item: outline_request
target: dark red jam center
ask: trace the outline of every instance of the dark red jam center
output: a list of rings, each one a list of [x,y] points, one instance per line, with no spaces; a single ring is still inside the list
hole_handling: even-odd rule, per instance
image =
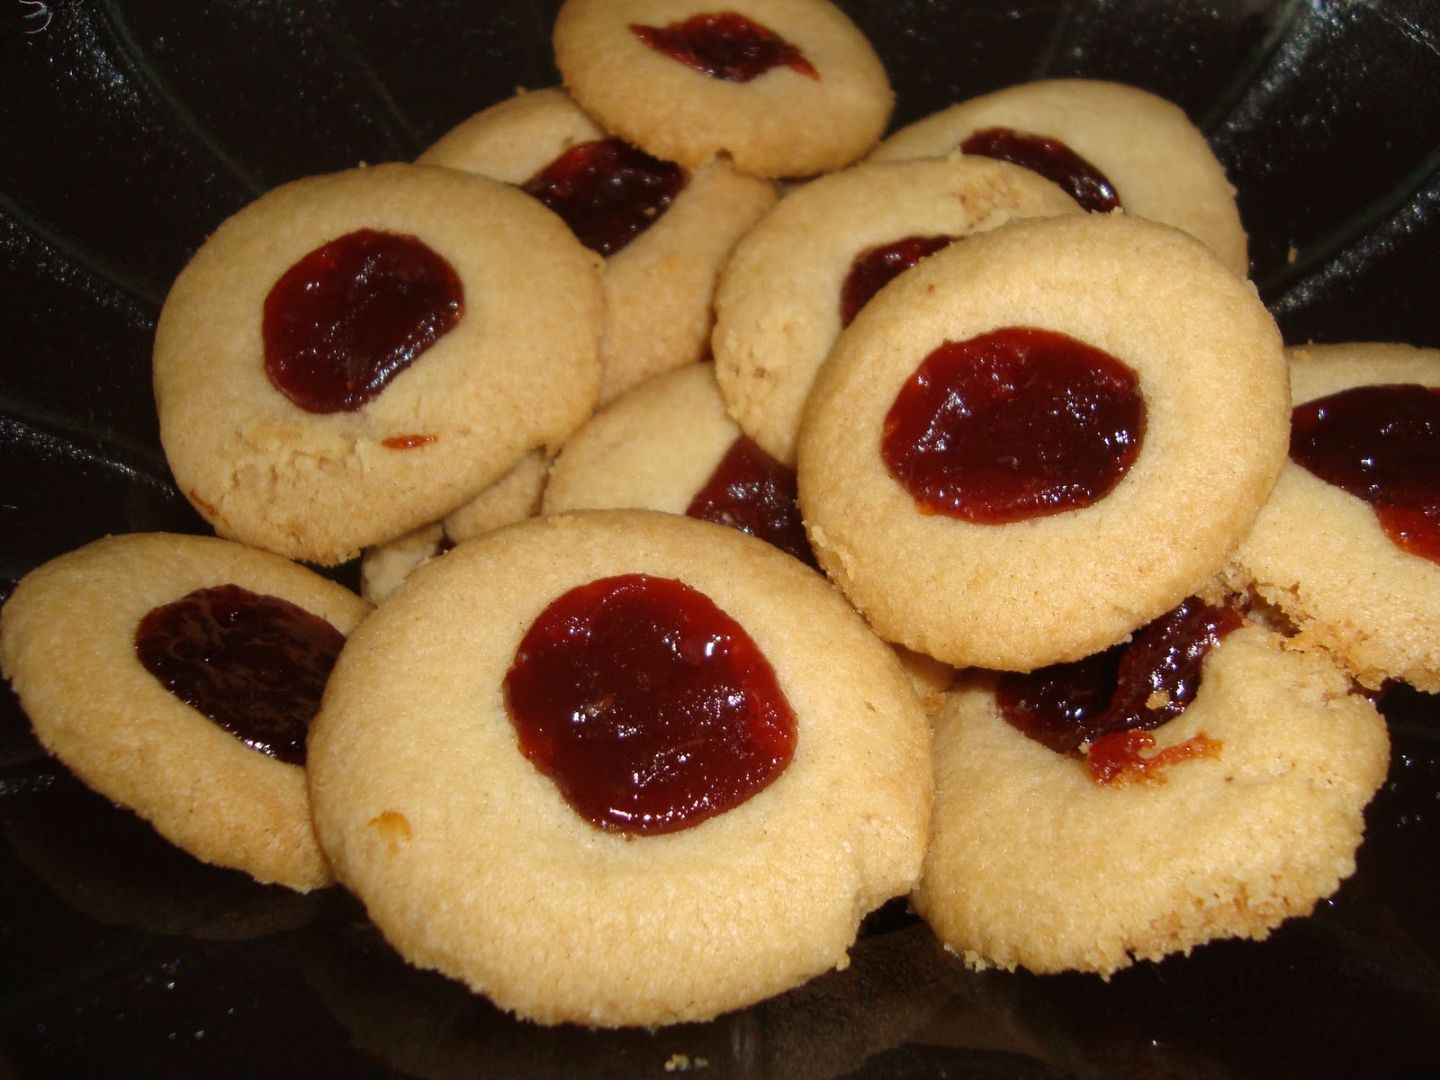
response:
[[[1137,631],[1129,641],[1079,661],[1055,665],[1024,674],[1006,673],[997,683],[996,698],[1002,716],[1019,731],[1059,753],[1086,757],[1097,781],[1114,780],[1140,761],[1139,750],[1154,744],[1148,732],[1184,712],[1199,691],[1203,658],[1223,637],[1244,623],[1242,614],[1234,608],[1208,605],[1192,597],[1164,616]],[[1193,746],[1171,758],[1209,751]]]
[[[799,49],[771,30],[736,12],[725,11],[698,15],[661,27],[631,24],[629,29],[649,47],[710,77],[732,82],[748,82],[776,67],[788,67],[805,76],[819,80],[818,72]]]
[[[730,526],[765,541],[812,566],[816,564],[806,536],[796,500],[797,488],[795,473],[743,434],[735,440],[706,483],[694,497],[686,511],[687,516]]]
[[[522,188],[560,216],[585,246],[606,257],[620,250],[655,222],[688,182],[685,172],[676,164],[660,160],[616,137],[577,144],[525,183]]]
[[[545,609],[526,633],[504,685],[507,707],[523,752],[541,772],[552,779],[575,811],[596,827],[631,834],[660,834],[692,826],[745,802],[779,776],[793,756],[796,720],[769,664],[745,630],[703,594],[678,581],[636,574],[601,579],[568,591]]]
[[[449,263],[416,237],[365,229],[347,234],[310,252],[281,276],[266,298],[263,313],[264,368],[272,384],[298,407],[317,414],[357,410],[380,394],[387,384],[460,320],[465,306],[460,279]]]
[[[1357,387],[1296,406],[1292,411],[1291,458],[1320,478],[1372,504],[1384,531],[1402,549],[1440,563],[1440,389],[1411,384]]]
[[[1115,188],[1102,172],[1059,140],[998,127],[975,132],[959,145],[963,153],[989,157],[1025,167],[1060,186],[1084,209],[1093,212],[1108,212],[1121,207]]]
[[[840,314],[842,326],[848,326],[863,307],[883,286],[924,257],[941,249],[958,238],[946,236],[909,236],[889,244],[868,249],[856,256],[842,286],[840,301]]]
[[[1135,372],[1115,358],[1064,334],[1034,328],[1010,327],[936,348],[901,388],[885,419],[880,453],[891,474],[912,495],[921,510],[983,524],[996,524],[1049,515],[1090,505],[1106,495],[1123,477],[1139,452],[1145,425],[1145,408]]]
[[[346,638],[325,620],[288,601],[230,584],[197,590],[174,602],[154,609],[141,618],[134,637],[138,661],[175,696],[254,749],[286,762],[304,765],[308,725],[319,708],[326,681]]]

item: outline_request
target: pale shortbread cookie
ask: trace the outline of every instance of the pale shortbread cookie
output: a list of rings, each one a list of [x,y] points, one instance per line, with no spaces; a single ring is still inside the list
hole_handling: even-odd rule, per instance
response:
[[[894,99],[883,65],[867,40],[843,12],[826,0],[730,0],[720,5],[699,0],[567,0],[557,15],[553,36],[556,62],[567,88],[582,108],[606,128],[655,155],[693,168],[724,154],[743,172],[764,177],[802,177],[832,171],[852,162],[874,147],[888,120]],[[774,32],[800,51],[818,75],[816,79],[782,64],[746,83],[715,79],[650,47],[630,30],[633,25],[664,28],[701,14],[736,13]]]
[[[741,240],[724,270],[716,296],[716,323],[711,345],[720,386],[733,417],[756,442],[779,460],[793,464],[799,419],[814,376],[842,328],[840,296],[855,259],[867,251],[911,236],[963,236],[998,226],[1011,219],[1080,212],[1076,203],[1057,186],[1021,167],[982,158],[955,156],[945,159],[861,165],[814,181],[791,192]]]
[[[861,915],[917,881],[930,802],[929,726],[893,655],[819,576],[765,544],[725,527],[647,511],[592,511],[532,519],[473,540],[422,568],[352,637],[337,666],[311,737],[309,767],[318,832],[340,878],[363,900],[373,921],[408,961],[457,977],[509,1010],[543,1023],[654,1025],[704,1019],[777,993],[827,969],[844,965]],[[563,592],[600,578],[636,573],[676,579],[703,593],[744,627],[771,665],[797,719],[794,757],[781,775],[747,801],[694,827],[660,835],[627,837],[590,826],[521,752],[501,691],[520,642],[538,615]]]
[[[912,899],[945,945],[975,967],[1025,968],[1040,973],[1075,970],[1109,974],[1140,959],[1153,960],[1223,936],[1262,939],[1285,918],[1306,914],[1354,871],[1354,855],[1363,834],[1363,808],[1386,777],[1389,743],[1384,722],[1368,699],[1350,692],[1349,679],[1325,657],[1290,649],[1278,635],[1253,624],[1230,633],[1205,659],[1199,694],[1182,714],[1153,731],[1158,749],[1201,735],[1220,742],[1218,753],[1171,764],[1160,782],[1097,785],[1083,761],[1051,750],[1012,727],[997,711],[991,675],[971,675],[936,719],[936,799],[924,876]]]
[[[104,539],[57,558],[26,575],[0,611],[0,664],[14,687],[40,741],[90,787],[148,820],[162,836],[198,858],[303,892],[333,880],[312,829],[304,769],[252,749],[170,692],[136,657],[135,636],[139,621],[153,609],[177,601],[194,590],[230,584],[291,601],[348,635],[371,607],[342,587],[280,557],[215,538],[162,534],[134,534]]]
[[[1430,692],[1440,691],[1440,564],[1397,547],[1384,533],[1371,506],[1290,460],[1249,536],[1237,550],[1227,577],[1236,588],[1252,587],[1263,600],[1279,609],[1297,632],[1296,644],[1324,648],[1366,686],[1377,688],[1393,677]],[[1440,388],[1440,351],[1397,344],[1359,343],[1290,349],[1292,395],[1295,405],[1363,385],[1414,384]]]
[[[645,378],[703,357],[712,321],[711,305],[720,265],[738,238],[773,204],[777,196],[772,183],[738,173],[728,161],[718,159],[693,170],[679,194],[650,227],[604,261],[605,314],[600,343],[601,372],[600,403],[605,404]],[[446,134],[419,158],[419,162],[459,168],[513,184],[524,184],[571,147],[608,137],[560,88],[527,92],[482,111]]]
[[[597,342],[602,318],[598,257],[580,246],[559,218],[510,186],[449,169],[395,163],[292,182],[266,194],[221,225],[176,280],[158,321],[154,358],[154,378],[162,441],[179,488],[222,535],[307,561],[331,565],[445,515],[500,477],[531,448],[557,447],[593,408],[598,382]],[[359,410],[319,414],[301,409],[273,386],[265,371],[261,312],[271,288],[298,260],[332,240],[363,228],[416,237],[451,264],[464,290],[464,316]]]
[[[1217,573],[1249,528],[1285,462],[1290,402],[1280,334],[1249,283],[1230,274],[1200,243],[1174,229],[1126,216],[1078,215],[1010,223],[938,252],[891,283],[840,337],[818,377],[803,421],[798,458],[799,500],[819,562],[884,637],[954,665],[1026,670],[1098,651],[1171,608]],[[1061,332],[1108,353],[1138,373],[1147,425],[1138,455],[1125,477],[1104,497],[1086,508],[996,526],[921,512],[910,494],[891,476],[880,455],[883,421],[903,384],[935,347],[1013,325]]]
[[[1149,92],[1118,83],[1061,78],[1016,85],[951,106],[893,133],[875,150],[870,160],[896,160],[949,154],[974,132],[996,127],[1057,139],[1106,175],[1126,212],[1177,227],[1204,241],[1237,275],[1248,276],[1247,238],[1239,216],[1233,188],[1205,138],[1178,106]]]

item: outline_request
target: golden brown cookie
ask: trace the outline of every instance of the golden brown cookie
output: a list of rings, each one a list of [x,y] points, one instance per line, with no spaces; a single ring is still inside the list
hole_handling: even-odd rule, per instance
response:
[[[214,538],[163,534],[135,534],[104,539],[48,562],[24,577],[0,612],[0,661],[42,743],[91,787],[146,819],[167,839],[203,861],[244,871],[260,881],[280,883],[302,892],[331,883],[331,873],[313,834],[303,768],[252,748],[170,691],[137,657],[136,630],[146,615],[197,590],[230,585],[295,604],[347,635],[371,607],[340,586],[278,556]]]
[[[802,425],[797,468],[801,508],[820,564],[885,638],[955,665],[1023,670],[1096,652],[1173,606],[1217,573],[1248,530],[1284,462],[1289,405],[1283,353],[1278,332],[1251,285],[1230,273],[1202,245],[1176,230],[1128,216],[1079,215],[1011,223],[934,254],[883,290],[841,335],[816,381]],[[1112,489],[1085,506],[993,524],[925,510],[881,459],[887,414],[924,360],[945,343],[976,343],[1013,330],[1059,335],[1101,351],[1128,368],[1143,406],[1143,435],[1123,443],[1135,456]],[[1004,473],[1010,457],[1037,445],[1027,425],[994,454],[995,472]]]
[[[1058,140],[1106,176],[1126,213],[1178,227],[1204,241],[1235,274],[1248,276],[1247,241],[1230,183],[1202,134],[1176,105],[1138,88],[1116,83],[1058,78],[1013,86],[951,106],[893,133],[876,150],[870,160],[892,160],[947,155],[973,134],[997,127]]]
[[[888,121],[893,97],[884,68],[868,41],[841,11],[827,0],[734,0],[718,6],[698,0],[567,0],[557,15],[553,36],[557,64],[570,93],[602,126],[659,157],[693,168],[726,154],[741,172],[768,177],[800,177],[833,171],[857,159],[874,145]],[[707,56],[772,56],[775,62],[747,81],[738,81],[746,72],[716,59],[709,69],[728,73],[724,78],[703,73]],[[692,45],[695,66],[673,54]],[[748,47],[726,49],[738,36]],[[645,39],[661,39],[654,48]]]
[[[915,882],[929,806],[928,724],[893,655],[820,577],[768,546],[730,529],[673,515],[641,511],[593,511],[533,519],[470,541],[424,567],[373,616],[347,646],[311,735],[310,770],[318,833],[340,879],[362,899],[374,923],[411,963],[448,972],[517,1014],[545,1023],[655,1025],[706,1018],[774,994],[844,962],[862,914]],[[630,574],[682,583],[738,622],[763,655],[795,717],[793,756],[777,777],[734,807],[679,830],[639,835],[593,826],[524,753],[508,705],[518,648],[542,612],[575,588]]]
[[[842,308],[859,258],[902,241],[954,238],[989,229],[1015,218],[1080,212],[1074,200],[1054,185],[1026,169],[986,158],[954,158],[858,165],[793,190],[740,241],[727,265],[716,295],[716,326],[711,340],[716,373],[729,410],[746,433],[776,458],[793,464],[799,419],[814,375],[843,327]]]
[[[557,217],[508,186],[450,169],[396,163],[287,183],[222,223],[174,283],[157,326],[153,371],[162,442],[179,487],[222,536],[327,565],[441,517],[502,476],[525,452],[557,445],[588,415],[596,395],[601,304],[597,257],[581,247]],[[452,269],[464,296],[458,319],[365,403],[320,413],[298,403],[267,374],[266,306],[281,278],[359,236],[407,246],[412,239]],[[268,340],[283,342],[299,320],[281,303]],[[404,283],[399,271],[382,279]]]

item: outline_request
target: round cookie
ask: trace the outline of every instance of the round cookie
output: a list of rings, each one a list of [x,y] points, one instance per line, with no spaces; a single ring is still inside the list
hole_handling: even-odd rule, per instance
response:
[[[1321,655],[1291,650],[1278,635],[1252,623],[1230,633],[1205,659],[1199,692],[1186,710],[1153,732],[1158,747],[1171,747],[1201,735],[1219,743],[1217,752],[1171,764],[1158,783],[1097,784],[1083,761],[1054,751],[1017,730],[998,711],[992,674],[970,674],[935,720],[936,800],[925,870],[912,902],[945,945],[975,967],[1025,968],[1038,973],[1077,970],[1109,974],[1139,959],[1156,959],[1223,936],[1262,939],[1286,917],[1307,914],[1351,873],[1363,829],[1363,808],[1385,778],[1389,744],[1384,721],[1337,667]]]
[[[1236,275],[1249,276],[1247,240],[1236,205],[1234,189],[1203,135],[1175,104],[1138,88],[1116,83],[1058,78],[1013,86],[951,106],[893,133],[871,154],[871,160],[897,160],[950,154],[975,132],[998,127],[1059,140],[1107,176],[1127,213],[1174,226],[1204,241]]]
[[[816,380],[802,425],[797,466],[800,504],[819,562],[884,637],[954,665],[1024,670],[1097,652],[1170,608],[1217,573],[1248,530],[1285,460],[1289,401],[1280,335],[1250,284],[1229,273],[1201,244],[1176,230],[1126,216],[1077,215],[1011,223],[934,254],[883,289],[840,337]],[[922,510],[881,459],[882,428],[898,392],[933,349],[1007,327],[1033,327],[1070,336],[1117,359],[1136,373],[1146,426],[1133,464],[1108,494],[1082,508],[1000,524],[981,524]]]
[[[407,960],[457,977],[504,1008],[540,1022],[649,1026],[707,1018],[782,991],[826,969],[843,966],[861,914],[913,885],[921,862],[929,799],[929,727],[893,656],[823,579],[768,546],[730,529],[673,515],[641,511],[594,511],[533,519],[470,541],[423,568],[352,637],[333,677],[310,743],[310,778],[318,832],[340,878],[363,900],[373,921]],[[769,663],[796,717],[794,756],[778,778],[738,806],[677,832],[629,836],[591,826],[521,752],[501,689],[523,636],[554,599],[587,582],[632,573],[679,580],[707,597],[745,629]]]
[[[167,839],[203,861],[244,871],[258,880],[305,891],[331,883],[331,874],[312,829],[304,769],[251,748],[169,691],[137,658],[135,638],[139,621],[155,608],[175,602],[197,589],[234,584],[258,594],[289,600],[348,635],[371,607],[340,586],[278,556],[214,538],[163,534],[134,534],[104,539],[52,560],[24,577],[0,612],[0,664],[15,689],[40,741],[90,787],[139,814]]]
[[[580,246],[558,218],[510,186],[454,170],[395,163],[300,180],[271,191],[221,225],[177,278],[158,320],[154,357],[154,378],[162,441],[178,486],[221,535],[307,561],[330,565],[442,516],[496,480],[531,448],[558,445],[592,409],[598,382],[596,350],[602,314],[597,258]],[[353,411],[312,412],[296,404],[267,377],[261,315],[275,282],[322,245],[364,230],[417,239],[453,267],[462,288],[464,309],[457,323],[390,380],[379,395]]]
[[[716,296],[716,326],[711,338],[717,376],[729,410],[746,433],[776,458],[793,465],[799,419],[814,376],[842,328],[841,295],[854,261],[865,252],[911,237],[963,236],[995,227],[1014,217],[1037,217],[1080,212],[1076,203],[1057,186],[1024,168],[983,158],[954,156],[929,160],[860,165],[814,181],[790,193],[741,240],[724,270]]]
[[[801,177],[832,171],[856,160],[875,144],[887,122],[894,99],[883,65],[866,39],[842,11],[826,0],[735,0],[719,6],[699,0],[566,0],[557,16],[552,37],[557,63],[565,85],[581,107],[606,128],[658,157],[694,167],[726,154],[741,172],[768,177]],[[783,63],[746,82],[715,78],[648,45],[635,31],[636,26],[663,30],[703,15],[739,16],[779,36],[803,56],[796,66]]]
[[[712,320],[711,302],[721,264],[735,242],[777,199],[773,184],[737,172],[727,160],[713,160],[692,170],[684,187],[654,223],[619,250],[606,257],[603,281],[605,312],[600,344],[601,378],[599,401],[602,405],[652,375],[703,357]],[[524,184],[571,147],[607,137],[560,88],[523,93],[480,112],[445,135],[419,158],[419,162],[463,169],[516,185]]]
[[[1288,462],[1251,532],[1234,555],[1228,577],[1234,588],[1252,588],[1264,601],[1278,608],[1297,633],[1296,644],[1324,649],[1368,687],[1379,688],[1389,678],[1399,678],[1427,692],[1440,691],[1440,564],[1401,549],[1386,536],[1370,504],[1327,482],[1292,460]],[[1397,344],[1357,343],[1296,348],[1289,351],[1292,395],[1297,405],[1361,385],[1409,384],[1440,388],[1440,351]]]

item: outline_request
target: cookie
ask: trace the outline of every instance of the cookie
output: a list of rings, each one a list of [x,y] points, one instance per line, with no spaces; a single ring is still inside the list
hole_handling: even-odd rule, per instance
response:
[[[804,177],[835,170],[856,160],[874,146],[888,121],[894,98],[884,68],[868,41],[841,11],[826,0],[736,0],[721,11],[698,0],[566,0],[557,16],[551,40],[566,89],[603,127],[656,156],[692,168],[725,154],[741,172],[767,177]]]
[[[203,861],[244,871],[258,880],[305,891],[331,883],[331,873],[313,834],[303,767],[253,748],[170,690],[142,659],[137,636],[146,617],[198,591],[236,585],[264,600],[277,597],[328,623],[336,637],[349,633],[371,608],[342,587],[275,555],[214,538],[161,534],[134,534],[104,539],[53,560],[25,576],[0,612],[0,665],[13,685],[40,741],[90,787],[148,820],[162,836]],[[271,741],[277,752],[292,757],[283,742]],[[271,653],[250,652],[250,662],[260,662]]]
[[[1429,692],[1440,691],[1440,562],[1404,549],[1390,538],[1372,504],[1327,481],[1293,459],[1288,461],[1272,495],[1235,555],[1227,577],[1236,588],[1251,587],[1258,596],[1278,610],[1297,634],[1297,644],[1325,649],[1367,687],[1378,688],[1388,679],[1401,679]],[[1354,388],[1383,385],[1440,388],[1440,352],[1397,344],[1357,343],[1296,348],[1289,351],[1292,394],[1296,407]],[[1434,483],[1435,428],[1431,422],[1429,461]],[[1420,467],[1421,457],[1417,453],[1410,465]]]
[[[154,382],[162,442],[178,486],[221,535],[299,559],[330,565],[443,516],[503,475],[527,450],[556,446],[590,413],[597,389],[601,302],[597,257],[582,248],[556,216],[507,185],[450,169],[396,163],[301,180],[273,190],[222,224],[177,278],[158,320],[154,356]],[[346,273],[375,287],[363,300],[344,302]]]
[[[969,673],[935,721],[936,803],[924,873],[912,902],[945,945],[975,967],[1023,968],[1039,973],[1078,970],[1107,975],[1138,960],[1153,960],[1222,937],[1262,939],[1285,918],[1307,914],[1351,873],[1363,829],[1363,808],[1387,775],[1388,745],[1385,724],[1367,699],[1349,692],[1349,680],[1328,658],[1290,649],[1279,635],[1250,623],[1228,634],[1205,658],[1198,691],[1182,713],[1152,731],[1160,752],[1204,740],[1206,751],[1174,762],[1151,782],[1097,783],[1085,763],[1025,735],[1002,716],[993,673]]]
[[[600,344],[601,374],[599,402],[605,404],[645,378],[701,358],[706,351],[712,319],[711,304],[720,265],[738,238],[776,201],[772,184],[737,172],[727,160],[714,160],[678,176],[681,185],[670,201],[648,216],[652,223],[618,249],[606,254],[604,278],[605,312]],[[559,88],[524,93],[476,114],[441,138],[418,161],[458,168],[523,186],[574,148],[601,145],[608,136]],[[637,203],[657,182],[643,162],[616,165],[614,175],[631,179]],[[596,196],[593,205],[610,206],[614,197]],[[669,163],[653,162],[661,170]]]
[[[885,638],[954,665],[1026,670],[1103,649],[1173,606],[1219,571],[1251,525],[1285,460],[1289,402],[1280,334],[1250,285],[1231,274],[1198,242],[1176,230],[1127,216],[1078,215],[1010,223],[938,252],[890,283],[842,334],[817,378],[802,423],[797,462],[799,501],[819,563]],[[1130,412],[1112,431],[1060,424],[1092,413],[1066,380],[1046,381],[1065,370],[1096,380],[1086,394],[1119,391],[1109,405],[1097,395],[1094,415],[1109,424],[1111,405]],[[895,451],[951,487],[933,500],[900,480],[884,456]],[[958,423],[951,446],[914,429],[937,417]],[[952,388],[972,380],[962,397],[915,405],[914,394]],[[972,501],[973,517],[936,509],[948,497]],[[936,360],[951,366],[940,380],[921,383]],[[966,426],[957,399],[986,420]],[[988,503],[992,490],[1013,501]]]
[[[1016,85],[951,106],[891,134],[875,151],[870,160],[896,160],[947,155],[977,133],[1001,129],[1057,141],[1103,174],[1124,212],[1177,227],[1204,241],[1236,275],[1248,276],[1247,240],[1236,205],[1234,190],[1204,136],[1177,106],[1144,90],[1117,83],[1075,79],[1056,79]]]
[[[1079,212],[1076,202],[1054,185],[1026,169],[986,158],[956,158],[860,165],[793,190],[740,241],[726,267],[716,295],[716,323],[711,342],[717,376],[729,410],[746,433],[777,459],[793,465],[798,422],[816,371],[863,293],[880,285],[880,268],[896,273],[929,245],[995,227],[1009,219]]]
[[[352,638],[337,668],[311,735],[309,770],[318,832],[340,879],[360,897],[374,923],[412,964],[446,972],[522,1016],[544,1023],[651,1026],[710,1017],[785,990],[826,969],[843,966],[861,914],[913,885],[919,868],[929,805],[928,725],[893,656],[821,578],[762,542],[710,523],[646,511],[594,511],[532,519],[465,543],[419,570]],[[537,621],[544,626],[560,601],[637,578],[718,608],[759,651],[794,719],[790,761],[727,808],[691,822],[620,799],[633,813],[594,825],[589,774],[543,772],[532,761],[546,754],[510,717],[517,698],[529,709]],[[621,682],[583,710],[598,725],[635,687]],[[731,746],[706,737],[689,746],[688,755]],[[651,739],[655,725],[641,709],[633,733]],[[597,770],[609,744],[596,743],[586,759]],[[572,685],[568,676],[539,682],[555,692]],[[654,644],[642,633],[634,657]]]

